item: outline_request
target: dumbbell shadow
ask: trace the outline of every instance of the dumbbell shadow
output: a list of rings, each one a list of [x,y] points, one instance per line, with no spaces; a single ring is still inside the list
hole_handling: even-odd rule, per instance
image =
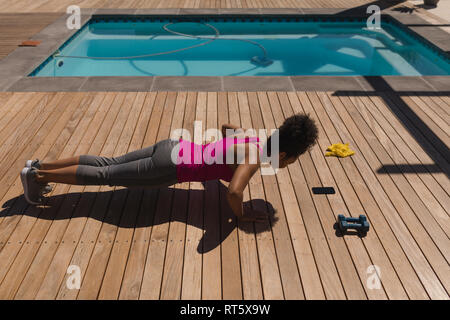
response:
[[[346,230],[344,231],[339,228],[339,225],[337,221],[333,226],[333,229],[335,229],[335,235],[338,237],[342,237],[345,235],[355,235],[361,238],[365,237],[367,234],[367,232],[362,232],[354,230]]]

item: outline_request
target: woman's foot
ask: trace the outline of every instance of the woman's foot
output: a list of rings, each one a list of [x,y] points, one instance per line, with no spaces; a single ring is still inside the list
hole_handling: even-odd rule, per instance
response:
[[[24,193],[25,198],[28,203],[37,205],[42,203],[40,187],[36,180],[37,168],[29,168],[27,167],[22,169],[21,174],[21,180],[23,185]]]
[[[34,159],[36,160],[27,160],[25,164],[25,167],[32,168],[41,169],[41,161],[38,159]],[[50,193],[53,189],[53,188],[51,185],[47,184],[40,184],[40,191],[42,195]]]
[[[41,169],[41,167],[40,160],[38,159],[34,159],[36,160],[27,160],[25,164],[25,167],[29,167],[29,168],[33,167],[37,169]]]

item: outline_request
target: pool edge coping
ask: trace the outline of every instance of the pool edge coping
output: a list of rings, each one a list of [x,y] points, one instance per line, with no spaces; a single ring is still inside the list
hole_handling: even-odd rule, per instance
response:
[[[61,16],[30,39],[42,41],[41,45],[35,48],[19,47],[7,56],[0,60],[0,72],[8,75],[0,80],[0,91],[31,92],[123,91],[302,91],[306,90],[323,91],[391,91],[450,92],[450,76],[249,76],[243,77],[219,76],[174,76],[134,77],[113,76],[97,77],[29,77],[28,75],[46,60],[51,54],[79,31],[61,27],[66,24],[67,14],[61,14]],[[276,9],[82,9],[81,23],[82,27],[94,16],[123,15],[170,16],[239,15],[284,16],[333,15],[344,17],[356,17],[367,16],[363,11],[341,14],[343,9],[323,8],[278,8]],[[389,16],[417,35],[444,52],[450,53],[450,41],[441,39],[446,35],[450,40],[450,34],[417,16],[414,12],[409,14],[396,12],[391,8],[382,12],[383,15]]]

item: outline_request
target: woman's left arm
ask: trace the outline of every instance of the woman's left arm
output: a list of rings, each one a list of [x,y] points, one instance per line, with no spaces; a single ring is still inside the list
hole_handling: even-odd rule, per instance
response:
[[[261,212],[252,211],[244,215],[243,204],[243,193],[249,182],[251,178],[258,169],[260,164],[249,164],[247,160],[246,163],[240,164],[237,168],[229,185],[227,195],[227,199],[235,215],[242,221],[252,221],[263,222],[267,220],[267,216],[265,213]]]
[[[227,136],[226,135],[226,131],[227,129],[231,129],[237,131],[235,130],[240,129],[244,130],[238,126],[230,124],[223,124],[221,129],[223,137]]]

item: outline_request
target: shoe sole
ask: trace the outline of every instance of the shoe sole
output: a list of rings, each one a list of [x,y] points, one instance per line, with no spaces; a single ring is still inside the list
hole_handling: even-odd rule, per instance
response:
[[[26,200],[28,203],[36,205],[36,204],[40,204],[39,202],[35,202],[31,201],[28,197],[28,187],[27,174],[30,169],[31,168],[23,168],[21,172],[21,180],[23,185],[24,191],[24,196]]]

